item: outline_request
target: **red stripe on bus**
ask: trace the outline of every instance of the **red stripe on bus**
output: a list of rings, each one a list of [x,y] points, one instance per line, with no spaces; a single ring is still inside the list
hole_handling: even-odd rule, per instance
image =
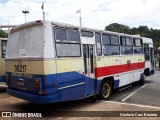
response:
[[[103,67],[97,68],[95,68],[95,75],[96,79],[97,77],[101,77],[110,75],[115,74],[126,72],[128,72],[134,70],[141,69],[145,67],[145,62],[139,62],[137,63],[133,63],[120,65],[110,66]]]

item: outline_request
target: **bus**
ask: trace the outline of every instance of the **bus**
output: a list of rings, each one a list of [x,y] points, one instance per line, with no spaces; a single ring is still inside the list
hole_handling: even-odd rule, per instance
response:
[[[90,28],[76,26],[74,25],[56,22],[36,20],[17,26],[11,30],[9,37],[6,58],[6,81],[8,86],[7,91],[10,95],[29,101],[42,104],[59,102],[82,99],[98,95],[105,100],[109,100],[112,90],[127,85],[136,81],[143,83],[144,77],[145,62],[143,48],[143,41],[142,37],[119,33],[94,29]]]
[[[145,76],[155,75],[154,74],[154,51],[153,42],[151,38],[149,38],[143,37],[144,48],[145,60],[145,71],[144,72]]]
[[[6,85],[5,84],[5,58],[6,54],[7,42],[7,38],[0,38],[0,86]]]

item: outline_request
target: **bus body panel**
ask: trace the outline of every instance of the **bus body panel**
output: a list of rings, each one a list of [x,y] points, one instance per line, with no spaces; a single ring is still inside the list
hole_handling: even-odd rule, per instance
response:
[[[5,57],[6,53],[7,41],[9,39],[5,38],[0,38],[0,82],[3,82],[4,85],[5,79]]]
[[[85,77],[85,76],[81,74],[82,70],[81,69],[81,59],[77,59],[77,61],[71,62],[74,59],[65,60],[67,59],[61,60],[21,60],[17,59],[19,60],[6,60],[7,68],[7,75],[9,75],[9,81],[8,86],[15,90],[17,89],[24,92],[38,94],[42,92],[46,92],[47,95],[51,95],[56,93],[58,92],[59,94],[57,99],[60,101],[75,100],[78,98],[81,99],[84,97]],[[36,78],[41,79],[42,88],[41,91],[35,91],[35,80]],[[15,72],[16,68],[14,68],[18,65],[26,65],[26,71],[24,72]],[[20,78],[25,80],[25,86],[20,86],[18,85],[18,81]],[[80,65],[77,68],[76,65]],[[57,66],[57,70],[56,72],[56,68]],[[54,64],[57,63],[57,65]],[[69,67],[72,66],[74,67]],[[67,95],[70,94],[69,96]]]
[[[0,82],[5,82],[5,62],[4,58],[0,58]]]

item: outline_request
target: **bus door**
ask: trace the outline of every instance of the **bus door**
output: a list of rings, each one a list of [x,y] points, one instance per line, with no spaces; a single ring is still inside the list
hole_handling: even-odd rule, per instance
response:
[[[95,56],[94,51],[94,45],[92,45],[84,44],[83,47],[83,52],[84,66],[85,82],[85,91],[84,96],[87,96],[95,93],[96,91],[96,79],[94,77],[94,60]]]
[[[151,66],[151,70],[154,70],[154,49],[152,48],[150,48],[150,54]]]

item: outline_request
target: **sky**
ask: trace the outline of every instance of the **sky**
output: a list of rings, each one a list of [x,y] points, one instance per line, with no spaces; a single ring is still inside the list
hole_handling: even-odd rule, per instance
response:
[[[108,25],[112,23],[117,23],[126,25],[132,28],[133,27],[137,27],[141,25],[147,25],[149,28],[160,29],[160,13],[159,15],[160,7],[160,0],[0,0],[0,25],[4,24],[6,25],[10,24],[15,25],[21,24],[25,22],[25,15],[21,12],[25,10],[29,11],[30,12],[26,15],[27,21],[27,22],[37,20],[43,19],[43,13],[42,15],[43,10],[41,8],[43,1],[44,5],[45,19],[48,20],[60,22],[67,23],[75,25],[79,25],[79,21],[80,13],[76,13],[77,10],[81,9],[82,25],[82,26],[92,28],[98,29],[102,29],[102,30]]]

